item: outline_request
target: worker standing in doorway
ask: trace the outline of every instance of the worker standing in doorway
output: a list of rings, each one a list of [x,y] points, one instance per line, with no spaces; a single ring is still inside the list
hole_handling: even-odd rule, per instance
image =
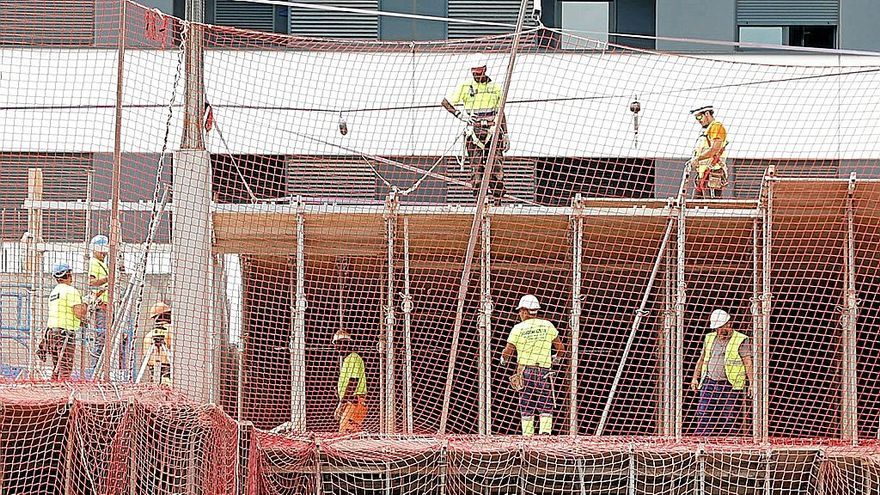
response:
[[[368,411],[366,401],[367,388],[364,362],[361,356],[353,348],[351,334],[347,331],[340,328],[333,336],[332,341],[341,359],[337,390],[338,404],[335,413],[335,417],[339,424],[339,432],[344,434],[355,433],[361,431]]]

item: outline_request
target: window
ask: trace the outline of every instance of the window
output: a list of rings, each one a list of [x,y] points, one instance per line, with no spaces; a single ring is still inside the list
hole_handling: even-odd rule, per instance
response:
[[[572,34],[582,38],[587,38],[601,42],[593,46],[580,39],[570,36],[562,36],[562,49],[592,49],[603,48],[608,41],[610,10],[609,1],[572,1],[561,1],[559,5],[560,26],[562,30],[572,32]]]
[[[821,48],[836,48],[836,26],[830,25],[821,25],[809,26],[739,26],[739,42],[745,42],[772,45],[782,45]]]
[[[384,16],[380,16],[379,21],[379,35],[381,40],[430,40],[445,39],[447,35],[446,23],[437,21],[431,21]],[[380,7],[382,11],[441,17],[446,17],[447,11],[447,3],[435,0],[380,0]]]
[[[739,28],[739,41],[744,42],[769,45],[783,45],[783,34],[784,28],[776,26],[744,26]]]

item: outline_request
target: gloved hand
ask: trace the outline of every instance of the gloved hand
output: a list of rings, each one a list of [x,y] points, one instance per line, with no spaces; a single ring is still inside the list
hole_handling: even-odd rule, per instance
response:
[[[561,363],[561,360],[558,354],[553,354],[551,358],[551,368],[555,368],[554,369],[558,368]]]
[[[507,153],[510,149],[510,141],[509,136],[506,132],[502,135],[501,148],[502,152]]]

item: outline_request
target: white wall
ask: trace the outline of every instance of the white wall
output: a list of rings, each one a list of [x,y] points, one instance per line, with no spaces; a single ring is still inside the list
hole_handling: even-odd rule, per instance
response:
[[[657,53],[524,53],[518,57],[508,112],[514,156],[638,156],[668,158],[687,156],[700,129],[687,110],[710,102],[716,106],[718,118],[728,126],[731,157],[868,159],[880,157],[880,129],[873,118],[878,114],[880,83],[879,58],[812,55],[761,55],[739,54],[701,58]],[[440,99],[467,77],[463,55],[448,53],[417,54],[395,53],[270,51],[209,51],[206,60],[207,98],[214,104],[217,123],[230,147],[223,146],[215,129],[208,136],[209,151],[221,153],[435,155],[458,151],[455,142],[463,126],[438,106]],[[0,151],[111,152],[113,147],[116,54],[113,50],[0,49],[0,115]],[[130,51],[126,55],[123,146],[126,152],[159,152],[162,146],[177,59],[174,51]],[[629,101],[637,94],[643,108],[638,148],[634,148]],[[176,106],[169,143],[171,149],[178,146],[181,111]],[[506,64],[506,54],[491,56],[490,75],[502,75]],[[338,111],[345,111],[350,133],[344,137],[337,132]],[[182,102],[182,83],[175,101]],[[840,77],[838,72],[861,72]]]

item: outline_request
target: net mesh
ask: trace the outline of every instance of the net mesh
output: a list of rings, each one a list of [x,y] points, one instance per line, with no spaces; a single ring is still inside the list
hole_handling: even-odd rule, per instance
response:
[[[0,0],[0,113],[0,412],[0,484],[4,493],[799,493],[852,494],[876,491],[880,408],[877,374],[880,240],[877,92],[878,59],[842,53],[687,56],[630,49],[539,26],[488,38],[430,42],[388,42],[302,38],[186,22],[133,3],[96,2],[9,2]],[[559,348],[554,358],[528,339],[553,347],[553,332],[540,328],[511,337],[522,295],[538,298],[537,316],[555,325]],[[715,309],[724,309],[745,342],[706,345]],[[68,263],[86,313],[64,321],[77,302],[57,294],[56,264]],[[727,136],[695,120],[688,112],[710,103]],[[156,302],[171,305],[171,323]],[[482,65],[490,81],[471,74]]]

